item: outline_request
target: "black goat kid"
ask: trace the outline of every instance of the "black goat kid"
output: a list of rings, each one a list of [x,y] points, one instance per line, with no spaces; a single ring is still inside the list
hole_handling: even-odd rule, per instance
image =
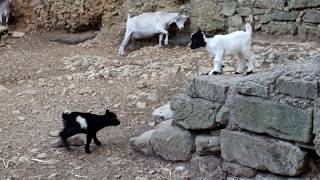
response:
[[[116,126],[120,124],[120,122],[117,118],[116,114],[107,110],[106,111],[104,115],[98,115],[89,113],[75,112],[66,112],[62,114],[62,118],[63,120],[64,126],[63,130],[59,134],[63,142],[68,150],[70,150],[70,148],[67,139],[72,136],[81,133],[87,134],[87,139],[85,147],[85,152],[89,154],[90,152],[91,154],[90,148],[90,144],[93,138],[95,144],[99,146],[101,146],[101,142],[97,139],[96,135],[97,131],[98,131],[107,126]]]

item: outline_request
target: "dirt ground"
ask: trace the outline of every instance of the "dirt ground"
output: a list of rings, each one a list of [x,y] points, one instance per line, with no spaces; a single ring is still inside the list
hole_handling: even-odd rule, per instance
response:
[[[129,143],[129,139],[153,128],[151,114],[154,109],[166,103],[174,95],[184,91],[184,87],[188,79],[210,69],[211,61],[205,49],[192,51],[187,47],[175,47],[159,48],[155,46],[148,46],[141,48],[128,48],[126,57],[120,57],[116,55],[117,45],[112,42],[98,45],[93,41],[79,45],[71,46],[47,41],[48,34],[44,33],[37,35],[29,35],[23,38],[10,38],[3,40],[9,44],[0,48],[0,179],[127,179],[170,179],[173,169],[179,164],[166,161],[158,157],[146,157],[132,150]],[[121,122],[121,126],[104,128],[97,134],[103,145],[99,147],[92,143],[91,148],[93,153],[89,155],[84,153],[84,146],[72,147],[73,151],[69,152],[62,148],[54,148],[52,142],[58,138],[53,134],[62,128],[61,113],[66,110],[90,112],[101,114],[108,108],[117,113]],[[256,37],[253,48],[261,63],[256,71],[261,71],[265,68],[298,60],[319,51],[319,43],[297,42],[280,41],[275,38],[268,38]],[[226,57],[226,73],[234,73],[235,57]],[[84,140],[86,136],[79,135]]]

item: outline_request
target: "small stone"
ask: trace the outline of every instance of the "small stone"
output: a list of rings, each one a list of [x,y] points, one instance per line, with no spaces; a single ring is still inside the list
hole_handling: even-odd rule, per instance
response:
[[[93,90],[91,88],[87,87],[82,89],[81,89],[77,92],[81,95],[88,94],[92,94],[93,92]]]
[[[11,90],[2,85],[0,85],[0,92],[3,92],[1,91],[6,92],[11,92]]]
[[[45,153],[41,153],[36,156],[38,159],[45,159],[48,155]]]
[[[72,137],[68,139],[69,145],[72,146],[80,146],[84,145],[84,142],[80,137],[76,136],[74,137]],[[55,140],[50,143],[51,145],[51,147],[55,148],[64,147],[64,145],[61,141],[60,138],[59,138]]]
[[[136,105],[138,109],[146,109],[147,106],[145,102],[138,102]]]
[[[144,177],[135,177],[135,180],[148,180],[148,178]]]
[[[19,116],[17,119],[21,121],[24,121],[25,119],[25,117],[23,116]]]
[[[50,136],[54,137],[58,137],[60,132],[60,130],[55,130],[50,132],[49,131]]]
[[[17,31],[13,31],[8,34],[11,34],[11,37],[16,38],[21,38],[25,36],[25,33]]]
[[[148,125],[152,127],[154,127],[156,122],[154,120],[153,122],[149,122]]]
[[[48,175],[48,179],[56,179],[58,175],[57,173],[54,173],[49,176]]]
[[[41,149],[37,148],[33,148],[35,149],[31,149],[30,152],[32,153],[36,153]]]

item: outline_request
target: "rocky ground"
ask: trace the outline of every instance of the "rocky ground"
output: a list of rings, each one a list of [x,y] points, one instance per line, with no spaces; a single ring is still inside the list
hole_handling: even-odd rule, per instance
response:
[[[207,72],[211,66],[211,61],[205,49],[192,51],[187,47],[174,47],[160,48],[156,46],[146,46],[141,48],[133,46],[129,47],[127,57],[116,56],[117,46],[114,42],[102,42],[98,40],[92,40],[79,45],[69,46],[47,41],[49,34],[31,35],[16,39],[10,38],[2,40],[8,44],[0,49],[0,179],[43,179],[47,178],[58,179],[171,179],[175,168],[182,164],[165,161],[159,158],[143,156],[132,150],[129,144],[130,138],[154,127],[151,116],[153,110],[169,101],[172,96],[183,91],[185,84],[189,78]],[[108,108],[117,113],[122,124],[117,127],[109,127],[102,130],[98,133],[98,137],[103,143],[102,147],[91,145],[92,154],[88,155],[84,153],[84,146],[72,147],[73,151],[69,152],[62,148],[56,148],[57,133],[62,127],[61,114],[64,110],[81,111],[97,113],[102,113]],[[269,67],[301,60],[319,50],[319,42],[302,42],[258,36],[254,38],[253,49],[256,55],[257,72]],[[233,75],[237,57],[226,57],[224,73]],[[83,141],[85,136],[79,135]]]

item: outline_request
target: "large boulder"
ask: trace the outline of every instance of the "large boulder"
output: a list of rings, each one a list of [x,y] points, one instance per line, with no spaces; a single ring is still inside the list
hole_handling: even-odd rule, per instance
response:
[[[312,10],[307,10],[305,15],[303,16],[303,20],[304,22],[313,23],[319,24],[320,22],[320,10],[314,9],[310,9]]]
[[[174,113],[174,121],[178,124],[187,129],[199,130],[202,129],[214,129],[222,126],[224,124],[220,124],[222,123],[216,121],[216,115],[218,110],[220,106],[220,104],[211,102],[200,98],[192,98],[188,96],[184,95],[180,95],[172,98],[171,103],[171,107]]]
[[[309,108],[303,109],[272,101],[268,100],[264,100],[257,98],[251,97],[237,96],[235,99],[235,105],[234,114],[236,121],[237,125],[242,129],[258,133],[266,133],[272,136],[284,139],[289,140],[306,143],[310,143],[312,141],[313,113],[313,109]]]
[[[205,99],[209,101],[218,102],[225,102],[229,87],[236,84],[240,79],[240,78],[230,76],[226,76],[220,75],[222,76],[199,76],[190,81],[187,87],[187,92],[188,96],[196,98],[201,98]]]
[[[291,77],[281,76],[283,77],[278,78],[276,85],[276,92],[288,95],[294,97],[304,98],[309,99],[315,99],[318,95],[318,82],[315,80],[310,80],[298,79]]]
[[[154,151],[150,143],[150,140],[152,135],[154,131],[155,130],[152,130],[145,132],[140,135],[141,136],[131,138],[129,141],[131,145],[132,148],[137,151],[140,152],[145,155],[154,155]]]
[[[289,176],[295,176],[299,175],[303,172],[306,165],[306,155],[307,153],[303,151],[298,147],[288,142],[275,139],[268,137],[251,134],[243,132],[223,130],[221,132],[221,154],[224,160],[231,162],[233,162],[249,167],[262,170],[266,170],[276,174],[284,175]]]
[[[290,0],[286,1],[288,2],[288,7],[291,9],[300,9],[305,8],[316,7],[320,5],[320,1],[318,0]]]
[[[195,148],[194,139],[193,135],[188,131],[178,126],[176,126],[172,125],[173,120],[168,120],[159,124],[152,134],[150,141],[151,144],[153,149],[156,153],[162,157],[167,160],[174,161],[189,161]]]

